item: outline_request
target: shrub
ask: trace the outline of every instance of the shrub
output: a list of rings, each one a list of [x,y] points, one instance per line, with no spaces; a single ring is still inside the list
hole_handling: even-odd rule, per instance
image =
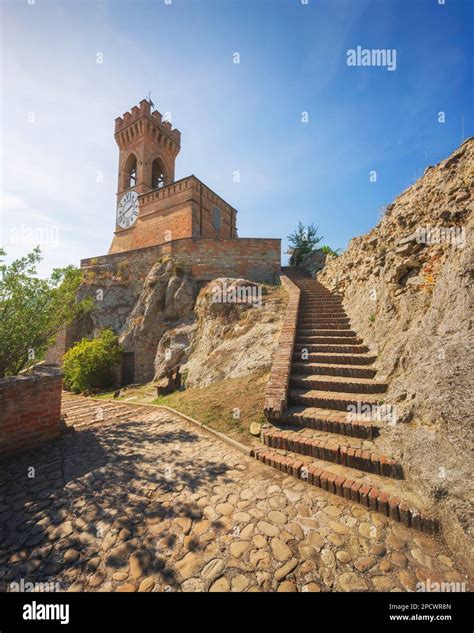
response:
[[[122,351],[119,345],[117,336],[111,330],[107,329],[102,331],[99,337],[92,340],[83,339],[65,353],[63,360],[64,382],[66,389],[79,393],[82,392],[91,393],[103,388],[113,386],[115,377],[115,369],[120,363]]]

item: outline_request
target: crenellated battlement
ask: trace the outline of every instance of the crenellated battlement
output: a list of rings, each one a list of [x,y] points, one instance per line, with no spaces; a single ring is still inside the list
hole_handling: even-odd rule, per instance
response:
[[[140,134],[148,133],[153,136],[160,138],[161,133],[173,146],[174,151],[179,151],[180,145],[181,134],[179,130],[172,127],[171,123],[167,120],[163,121],[161,113],[157,111],[151,111],[151,104],[147,99],[143,99],[138,106],[134,106],[130,111],[124,113],[123,116],[115,119],[115,137],[120,147],[122,147],[132,139]]]

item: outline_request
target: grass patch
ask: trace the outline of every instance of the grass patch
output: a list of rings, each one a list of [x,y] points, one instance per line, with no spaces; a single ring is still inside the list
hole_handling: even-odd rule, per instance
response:
[[[263,413],[264,393],[268,378],[268,372],[257,372],[245,377],[222,380],[204,388],[192,388],[156,398],[152,402],[152,404],[169,406],[195,419],[209,427],[247,444],[253,443],[249,428],[253,422],[263,423],[265,419]]]

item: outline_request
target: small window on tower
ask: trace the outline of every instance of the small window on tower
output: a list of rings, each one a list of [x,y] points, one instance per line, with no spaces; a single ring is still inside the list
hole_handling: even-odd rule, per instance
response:
[[[151,185],[152,189],[161,188],[164,186],[165,177],[164,176],[164,171],[159,160],[155,159],[152,165],[152,181]]]
[[[125,170],[125,176],[124,189],[128,188],[133,187],[137,184],[137,161],[135,156],[132,153],[128,158],[126,163]]]
[[[218,232],[220,231],[221,227],[221,211],[219,207],[215,206],[213,208],[213,223],[214,229]]]
[[[137,177],[136,162],[135,162],[130,172],[129,186],[131,187],[135,186],[137,181]]]

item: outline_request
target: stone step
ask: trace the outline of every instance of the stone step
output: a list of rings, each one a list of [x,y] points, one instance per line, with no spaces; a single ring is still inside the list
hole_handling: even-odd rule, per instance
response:
[[[260,461],[279,470],[284,473],[291,475],[328,492],[344,498],[349,501],[358,503],[372,511],[376,511],[404,525],[424,532],[431,535],[439,533],[439,523],[433,517],[419,509],[416,497],[407,489],[402,488],[400,481],[395,481],[373,474],[351,469],[342,465],[308,457],[281,453],[271,449],[261,448],[252,450],[253,456]]]
[[[334,409],[349,412],[355,407],[357,411],[364,411],[365,408],[372,408],[376,409],[380,401],[379,396],[368,394],[355,394],[350,397],[345,392],[306,390],[289,389],[288,394],[288,402],[307,406]]]
[[[303,428],[365,439],[373,439],[378,435],[380,426],[378,422],[371,422],[364,420],[360,420],[350,419],[346,410],[345,412],[319,407],[308,407],[294,406],[288,408],[285,421],[290,424]]]
[[[293,358],[294,362],[306,361],[309,363],[316,363],[344,365],[372,365],[376,360],[376,355],[352,354],[337,354],[309,353],[303,359],[301,353],[294,353]]]
[[[383,383],[379,383],[369,378],[366,379],[362,378],[356,381],[349,381],[346,377],[336,376],[328,378],[322,378],[319,376],[299,374],[290,374],[290,385],[299,389],[303,389],[340,392],[362,394],[386,393],[387,389],[387,385]]]
[[[301,362],[292,362],[292,373],[299,374],[306,374],[324,376],[336,376],[362,378],[373,378],[376,373],[375,369],[367,367],[328,364]]]
[[[334,344],[320,345],[307,342],[299,342],[294,344],[294,352],[299,353],[302,349],[306,349],[308,352],[317,353],[321,353],[325,352],[329,353],[350,354],[363,354],[369,352],[369,347],[362,345],[340,345]]]
[[[272,429],[263,433],[262,438],[263,443],[270,448],[277,449],[308,456],[313,458],[336,463],[341,465],[386,477],[397,479],[403,479],[403,471],[401,465],[387,456],[379,453],[375,450],[365,450],[361,448],[355,448],[348,444],[330,437],[314,438],[306,437],[298,432]]]

